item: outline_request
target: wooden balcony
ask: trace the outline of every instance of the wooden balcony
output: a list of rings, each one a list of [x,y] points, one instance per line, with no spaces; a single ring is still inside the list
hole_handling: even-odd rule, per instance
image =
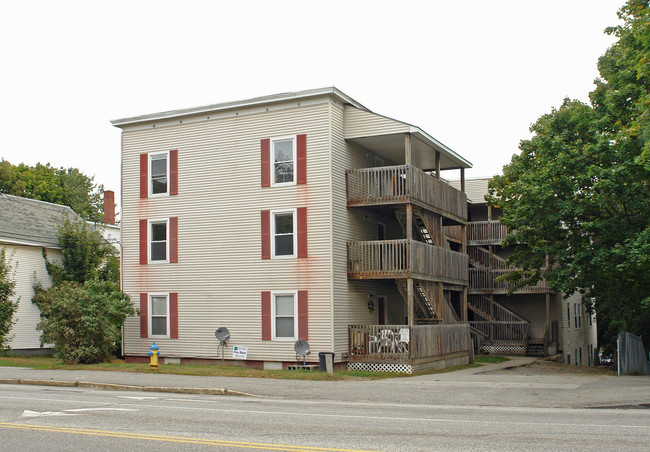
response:
[[[468,324],[443,324],[441,325],[419,325],[415,326],[399,325],[349,325],[349,362],[358,362],[411,363],[418,360],[424,360],[452,354],[466,352],[472,348]]]
[[[516,345],[525,346],[527,342],[530,326],[528,322],[522,321],[469,321],[470,326],[482,333],[484,343],[491,345]]]
[[[469,294],[506,294],[515,285],[507,281],[495,281],[496,278],[505,274],[513,270],[504,269],[474,268],[469,268]],[[533,293],[551,293],[546,280],[542,279],[535,286],[525,286],[515,291],[514,294]]]
[[[347,242],[348,268],[348,279],[398,279],[411,278],[423,280],[444,282],[452,284],[468,285],[468,258],[466,254],[456,252],[413,240],[401,239],[397,240]]]
[[[482,245],[499,245],[508,233],[506,226],[497,221],[472,221],[467,224],[467,238],[469,246]]]
[[[467,220],[467,203],[465,194],[419,169],[409,165],[401,165],[373,168],[346,170],[347,200],[348,207],[394,205],[410,203],[439,214],[458,223],[465,224]]]

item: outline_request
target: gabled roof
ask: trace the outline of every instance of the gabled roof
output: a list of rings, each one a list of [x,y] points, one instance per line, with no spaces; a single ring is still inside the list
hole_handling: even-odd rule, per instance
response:
[[[0,244],[6,244],[27,245],[54,248],[60,248],[57,237],[58,228],[64,218],[80,218],[70,207],[10,195],[0,194]]]
[[[478,178],[474,179],[465,179],[465,191],[469,204],[486,204],[485,196],[488,192],[488,183],[492,178]],[[453,188],[460,189],[460,180],[453,180],[448,182]]]

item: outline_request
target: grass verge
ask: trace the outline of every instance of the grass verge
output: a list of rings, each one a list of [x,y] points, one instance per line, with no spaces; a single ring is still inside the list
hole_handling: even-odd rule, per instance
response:
[[[122,360],[114,360],[108,363],[92,364],[66,364],[52,357],[32,356],[0,356],[0,366],[23,367],[28,367],[33,369],[111,371],[146,373],[161,373],[179,375],[214,376],[224,377],[267,378],[301,380],[330,381],[353,380],[370,380],[405,377],[410,375],[396,373],[359,371],[335,370],[333,377],[329,377],[326,372],[310,371],[268,370],[249,368],[238,366],[223,366],[203,364],[163,364],[154,370],[148,364],[126,363]],[[476,363],[463,366],[458,366],[446,369],[425,372],[417,375],[451,372],[468,368],[482,366],[481,362],[503,362],[482,360],[484,357],[477,357]],[[492,359],[499,357],[486,357]]]

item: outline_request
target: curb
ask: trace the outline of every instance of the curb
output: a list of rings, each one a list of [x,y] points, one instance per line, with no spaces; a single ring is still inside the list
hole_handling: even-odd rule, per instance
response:
[[[206,395],[222,395],[237,396],[260,397],[263,396],[222,388],[189,388],[167,387],[146,386],[88,382],[79,381],[51,380],[21,379],[0,379],[0,384],[18,384],[44,386],[73,387],[118,391],[134,391],[153,392],[176,393]]]

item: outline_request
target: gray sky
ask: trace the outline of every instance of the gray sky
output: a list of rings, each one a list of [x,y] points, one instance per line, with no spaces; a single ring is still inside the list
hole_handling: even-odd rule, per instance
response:
[[[597,60],[615,40],[603,33],[605,27],[620,24],[616,13],[625,0],[359,1],[137,1],[58,1],[4,1],[0,7],[0,50],[4,69],[0,78],[2,158],[14,164],[50,163],[55,166],[77,167],[107,189],[120,190],[120,132],[108,122],[113,119],[333,85],[377,113],[415,124],[474,164],[467,177],[490,176],[499,172],[517,150],[519,141],[530,136],[528,127],[541,115],[560,105],[565,96],[586,101],[597,76]]]

